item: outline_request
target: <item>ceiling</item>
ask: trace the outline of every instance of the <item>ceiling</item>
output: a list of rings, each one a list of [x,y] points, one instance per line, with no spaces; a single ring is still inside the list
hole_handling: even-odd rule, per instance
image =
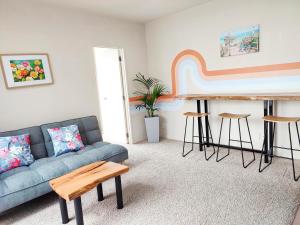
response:
[[[100,14],[127,20],[136,22],[145,23],[163,16],[177,12],[194,6],[200,4],[206,3],[211,0],[38,0],[53,4],[60,5],[94,11]]]

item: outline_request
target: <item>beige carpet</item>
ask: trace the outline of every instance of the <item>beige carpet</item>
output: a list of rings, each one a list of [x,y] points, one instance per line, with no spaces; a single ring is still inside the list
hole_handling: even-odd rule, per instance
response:
[[[214,160],[205,162],[203,152],[195,151],[185,158],[181,158],[181,142],[166,141],[156,144],[140,144],[128,146],[130,158],[126,163],[131,167],[129,174],[122,176],[124,201],[124,207],[121,211],[116,209],[115,191],[113,180],[103,184],[105,198],[104,202],[97,202],[96,191],[94,190],[82,197],[84,217],[85,224],[106,225],[117,225],[121,224],[132,225],[150,224],[161,225],[195,225],[199,224],[204,225],[287,225],[292,223],[297,207],[300,202],[300,182],[293,182],[290,161],[276,158],[271,166],[262,174],[258,173],[258,160],[247,169],[242,169],[240,152],[233,150],[231,156],[217,164]],[[61,224],[59,207],[55,195],[51,194],[45,197],[37,199],[21,206],[0,218],[0,224],[48,225]],[[75,224],[73,205],[71,201],[68,205],[71,225]]]

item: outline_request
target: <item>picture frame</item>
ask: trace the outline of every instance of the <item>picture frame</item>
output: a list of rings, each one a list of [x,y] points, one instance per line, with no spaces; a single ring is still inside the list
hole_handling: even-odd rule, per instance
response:
[[[227,32],[223,32],[220,37],[220,56],[223,57],[233,56],[246,54],[255,53],[259,52],[259,46],[260,26],[258,25],[254,25],[250,26]]]
[[[54,82],[52,75],[52,73],[49,56],[47,53],[31,53],[27,54],[21,53],[23,54],[0,54],[0,63],[6,86],[8,89],[13,88],[27,87],[31,86],[46,85],[53,84]]]

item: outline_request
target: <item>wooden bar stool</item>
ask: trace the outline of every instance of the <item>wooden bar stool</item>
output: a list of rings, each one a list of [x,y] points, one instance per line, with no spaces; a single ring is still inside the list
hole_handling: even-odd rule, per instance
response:
[[[252,141],[251,135],[247,118],[251,115],[249,114],[238,114],[226,113],[222,113],[218,115],[222,118],[220,130],[219,139],[218,145],[217,152],[216,162],[219,162],[230,154],[230,143],[231,141],[240,142],[240,148],[242,155],[242,159],[243,167],[246,168],[253,162],[255,161],[255,154]],[[221,158],[219,158],[219,153],[220,143],[222,131],[223,123],[224,119],[229,119],[229,128],[228,151],[226,155],[225,155]],[[244,155],[244,151],[242,143],[247,143],[251,144],[252,151],[253,155],[253,160],[251,161],[246,165],[245,164]],[[239,135],[239,140],[231,139],[231,123],[232,119],[237,119],[238,123]],[[240,119],[245,119],[248,130],[249,137],[250,141],[243,141],[241,135]]]
[[[182,156],[184,157],[194,150],[194,144],[199,144],[199,150],[201,150],[200,146],[201,144],[201,143],[195,143],[194,141],[194,137],[200,137],[194,135],[194,118],[200,118],[201,120],[200,125],[200,129],[197,129],[204,135],[202,123],[202,118],[207,116],[210,114],[206,113],[187,112],[183,114],[186,116],[185,130],[184,133],[184,138]],[[192,142],[187,142],[186,139],[187,122],[189,117],[192,117]],[[202,146],[204,150],[205,155],[205,159],[208,160],[215,154],[215,148],[213,145],[213,153],[209,156],[207,158],[207,150],[205,144],[206,144],[204,140],[207,138],[202,136],[202,144],[203,142]],[[192,149],[185,153],[185,147],[186,143],[190,143],[192,144]],[[209,139],[213,140],[210,126],[208,121],[208,128],[210,136]],[[199,133],[198,135],[200,135]]]
[[[267,130],[267,126],[265,127],[264,136],[264,142],[261,153],[259,168],[259,172],[261,172],[271,164],[272,162],[273,155],[272,155],[274,147],[275,148],[290,150],[291,152],[291,158],[292,162],[293,176],[295,181],[298,181],[300,176],[296,177],[295,170],[294,160],[293,151],[300,151],[299,149],[294,149],[292,145],[291,130],[291,123],[295,123],[295,126],[297,134],[299,144],[300,146],[300,139],[298,125],[299,120],[300,122],[300,117],[288,117],[270,116],[266,116],[262,118],[265,122],[270,123],[273,127],[272,139],[271,140],[270,147],[271,153],[269,154],[266,146]],[[274,146],[274,138],[276,126],[277,123],[287,123],[288,127],[289,137],[290,146],[289,148],[278,146]],[[270,160],[262,169],[262,159],[263,155],[270,156]]]

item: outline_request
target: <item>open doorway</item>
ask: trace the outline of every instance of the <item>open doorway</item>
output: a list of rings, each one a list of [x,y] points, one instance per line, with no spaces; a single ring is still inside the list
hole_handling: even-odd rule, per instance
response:
[[[128,94],[127,90],[125,69],[124,54],[122,49],[112,48],[101,48],[95,47],[94,52],[96,68],[98,92],[99,96],[100,116],[102,134],[104,141],[119,143],[132,143],[131,137],[130,124]]]

